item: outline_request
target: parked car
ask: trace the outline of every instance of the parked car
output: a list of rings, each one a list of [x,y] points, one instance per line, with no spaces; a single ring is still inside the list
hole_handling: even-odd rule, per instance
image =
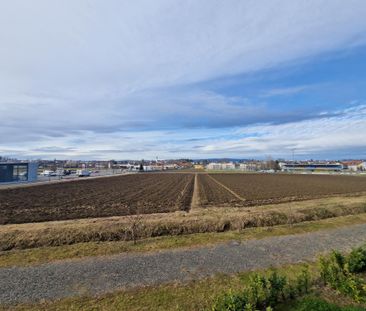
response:
[[[77,169],[76,175],[80,177],[87,177],[91,175],[89,174],[91,174],[89,170],[83,169],[79,169],[78,171]]]

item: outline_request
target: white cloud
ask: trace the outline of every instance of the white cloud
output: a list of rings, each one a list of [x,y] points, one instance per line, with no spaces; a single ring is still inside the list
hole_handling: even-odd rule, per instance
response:
[[[345,155],[352,157],[357,154],[365,157],[366,153],[364,133],[366,133],[366,105],[360,105],[337,112],[339,116],[327,117],[297,122],[275,125],[262,125],[245,127],[237,131],[238,136],[243,135],[248,137],[237,139],[222,140],[203,146],[200,151],[203,153],[232,154],[247,156],[262,157],[267,154],[271,154],[278,157],[283,156],[289,158],[293,150],[299,155],[306,157],[316,156],[317,157],[334,152],[334,157]]]
[[[80,133],[70,134],[66,137],[55,137],[51,142],[47,140],[38,142],[37,147],[31,142],[20,144],[15,147],[0,148],[0,153],[7,155],[14,155],[25,158],[40,158],[109,159],[129,159],[154,158],[158,156],[162,158],[192,157],[196,158],[219,157],[261,158],[267,156],[290,158],[294,149],[296,157],[309,158],[323,158],[332,154],[331,158],[352,157],[366,157],[366,150],[364,140],[364,134],[366,130],[366,105],[358,105],[338,112],[338,115],[334,116],[276,125],[272,124],[259,125],[236,128],[216,129],[188,129],[184,131],[179,130],[138,132],[121,132],[105,134],[87,131]]]
[[[2,24],[0,35],[2,46],[0,51],[1,81],[13,84],[12,78],[16,79],[15,87],[33,88],[38,86],[52,91],[58,90],[87,98],[91,95],[82,92],[89,91],[93,95],[99,92],[105,94],[111,91],[124,93],[148,87],[164,86],[171,84],[189,83],[221,76],[261,69],[270,66],[357,43],[361,38],[364,43],[366,4],[361,0],[351,0],[346,3],[341,0],[300,0],[294,1],[275,0],[262,2],[254,1],[196,1],[172,2],[168,0],[146,1],[71,1],[57,1],[37,0],[30,2],[16,0],[2,3],[0,13]]]
[[[302,85],[298,86],[282,88],[276,88],[268,90],[264,92],[259,96],[263,97],[269,97],[280,96],[291,95],[303,92],[303,91],[308,90],[315,86],[305,85]]]
[[[23,155],[36,153],[31,150],[44,147],[71,148],[61,153],[68,157],[82,155],[83,150],[95,150],[94,145],[107,150],[115,149],[112,143],[127,132],[138,136],[137,131],[144,130],[143,144],[153,143],[149,148],[159,152],[157,132],[171,127],[186,128],[229,126],[255,122],[269,122],[271,118],[284,118],[268,110],[265,104],[252,103],[245,98],[237,98],[189,88],[189,84],[237,74],[248,73],[365,43],[366,5],[363,0],[302,0],[242,1],[238,0],[220,1],[172,1],[168,0],[140,1],[35,0],[31,1],[12,0],[0,2],[0,152],[20,149]],[[98,143],[108,133],[107,145]],[[74,151],[73,140],[82,140]],[[188,133],[193,137],[199,133],[193,131]]]

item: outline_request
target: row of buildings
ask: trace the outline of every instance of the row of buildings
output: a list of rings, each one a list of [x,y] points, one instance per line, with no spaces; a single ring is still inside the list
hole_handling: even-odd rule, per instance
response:
[[[103,176],[129,172],[138,172],[142,171],[146,172],[185,169],[192,168],[192,162],[184,159],[178,160],[172,160],[124,161],[74,161],[56,160],[18,161],[15,159],[0,159],[0,183],[27,182],[32,182],[38,180],[44,181],[64,178],[64,176],[71,178],[81,176]]]
[[[85,169],[94,172],[99,172],[96,170],[118,170],[119,172],[128,171],[157,171],[183,169],[188,169],[192,168],[213,171],[226,171],[235,170],[251,172],[261,171],[266,172],[282,171],[285,172],[366,172],[366,161],[358,160],[334,162],[314,161],[277,161],[271,160],[261,161],[251,160],[239,162],[229,161],[221,161],[203,163],[186,160],[152,161],[108,161],[102,162],[92,161],[85,163],[78,162],[72,163],[55,163],[55,161],[32,162],[12,161],[0,162],[0,182],[29,182],[37,180],[37,176],[46,171],[51,172],[64,171],[68,167]]]
[[[366,161],[361,160],[343,161],[338,162],[310,161],[275,161],[272,160],[268,161],[249,161],[241,163],[229,162],[211,162],[204,166],[201,164],[197,164],[193,167],[197,169],[216,170],[226,170],[257,171],[276,171],[291,172],[295,171],[322,172],[339,172],[343,171],[354,172],[361,172],[366,171]]]

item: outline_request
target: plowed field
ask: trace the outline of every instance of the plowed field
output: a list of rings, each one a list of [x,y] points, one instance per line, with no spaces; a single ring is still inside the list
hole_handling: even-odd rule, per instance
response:
[[[189,210],[192,198],[194,186],[194,173],[146,173],[95,179],[88,179],[62,183],[48,184],[0,190],[0,224],[21,223],[112,216],[120,216],[134,214],[167,213],[182,210]],[[351,194],[361,192],[366,192],[366,177],[323,175],[267,174],[198,174],[197,183],[198,195],[198,201],[201,207],[231,207],[250,206],[304,200],[340,194]]]
[[[246,200],[241,203],[246,206],[253,205],[275,203],[315,198],[331,195],[364,192],[366,191],[366,178],[353,176],[325,175],[274,174],[211,174],[212,177]],[[222,198],[218,199],[211,196],[212,205],[215,205],[214,201],[219,205],[223,203]]]
[[[237,198],[231,193],[221,186],[212,178],[207,174],[199,174],[198,177],[200,202],[203,207],[212,205],[227,206],[234,206],[241,205],[241,201]]]
[[[194,174],[152,174],[148,173],[86,180],[70,182],[0,190],[0,224],[33,222],[94,217],[117,216],[140,213],[152,213],[171,212],[189,209],[194,183]]]

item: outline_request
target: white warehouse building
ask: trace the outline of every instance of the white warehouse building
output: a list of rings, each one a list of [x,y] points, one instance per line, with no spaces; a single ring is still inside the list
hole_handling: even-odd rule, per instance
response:
[[[217,163],[211,162],[213,163],[209,163],[206,167],[207,170],[234,170],[235,168],[235,164],[231,162],[225,163]]]

